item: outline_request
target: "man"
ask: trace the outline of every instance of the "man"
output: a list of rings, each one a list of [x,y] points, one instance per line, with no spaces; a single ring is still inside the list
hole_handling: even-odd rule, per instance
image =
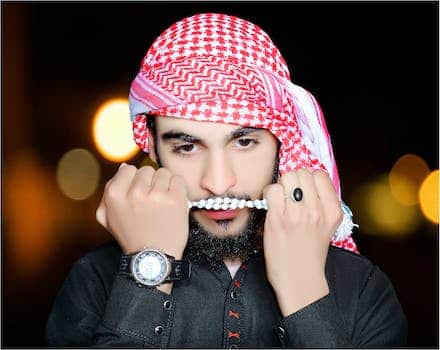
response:
[[[214,14],[198,14],[171,25],[151,46],[131,87],[130,104],[136,142],[160,165],[159,169],[122,164],[113,178],[107,183],[96,218],[114,237],[118,244],[101,247],[81,258],[73,268],[58,296],[48,323],[47,338],[50,345],[63,346],[194,347],[200,348],[277,347],[371,347],[404,346],[406,341],[406,320],[391,284],[383,272],[359,254],[350,236],[353,225],[349,209],[341,202],[338,176],[330,141],[321,110],[312,95],[292,83],[284,60],[268,36],[258,27],[237,17]]]

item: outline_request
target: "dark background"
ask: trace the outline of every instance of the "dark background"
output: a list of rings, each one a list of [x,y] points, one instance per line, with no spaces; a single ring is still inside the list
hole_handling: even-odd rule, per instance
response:
[[[95,222],[94,215],[105,181],[111,177],[118,165],[101,157],[92,143],[90,120],[101,103],[111,97],[127,97],[130,83],[136,74],[145,51],[156,37],[172,23],[194,13],[209,11],[238,15],[259,25],[269,34],[288,62],[293,80],[313,93],[320,103],[326,116],[342,181],[343,196],[348,197],[363,182],[380,173],[388,172],[395,161],[403,154],[414,153],[425,159],[431,169],[438,169],[438,2],[349,3],[251,2],[189,3],[181,2],[117,3],[25,3],[3,2],[2,9],[2,243],[2,347],[43,347],[45,323],[56,293],[74,261],[83,253],[111,237]],[[409,322],[408,345],[414,347],[438,347],[438,226],[426,221],[415,234],[399,238],[365,235],[360,229],[354,236],[361,252],[382,268],[392,280]],[[60,156],[74,147],[83,147],[92,151],[100,161],[102,172],[100,187],[96,194],[84,201],[73,201],[62,196],[55,183],[55,169]],[[139,153],[129,162],[136,163],[143,157]]]

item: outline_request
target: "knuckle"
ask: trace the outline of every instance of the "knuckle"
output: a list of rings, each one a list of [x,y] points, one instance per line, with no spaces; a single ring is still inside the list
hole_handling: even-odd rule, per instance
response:
[[[311,178],[313,176],[311,172],[308,168],[301,168],[297,170],[297,174],[299,177],[306,178]]]
[[[276,232],[280,231],[280,227],[282,226],[281,220],[279,216],[273,212],[268,212],[267,217],[266,215],[265,227],[272,232],[272,231]]]
[[[152,187],[149,192],[148,195],[148,200],[154,202],[160,200],[160,199],[162,196],[162,191],[161,191],[154,187]]]
[[[318,212],[314,209],[313,210],[309,212],[308,216],[309,222],[313,224],[314,225],[316,225],[320,223],[320,220],[321,218]]]
[[[172,193],[154,192],[150,198],[150,204],[155,207],[166,208],[170,209],[178,207],[183,206],[183,197]]]
[[[301,221],[299,216],[297,215],[289,215],[285,220],[285,224],[289,227],[294,227],[300,224]]]
[[[342,222],[343,218],[343,212],[341,208],[339,207],[338,207],[333,211],[333,215],[332,218],[335,223],[340,224]]]
[[[111,179],[107,181],[104,187],[104,190],[107,190],[110,185],[111,184],[113,179]]]
[[[313,175],[316,177],[328,177],[328,173],[324,170],[322,169],[318,169],[313,172]]]
[[[266,195],[270,197],[271,197],[280,193],[283,193],[283,188],[281,184],[271,184],[266,187]]]
[[[145,199],[145,192],[138,186],[133,188],[132,188],[128,194],[129,199],[130,199],[133,201],[137,201]]]
[[[137,170],[136,166],[129,164],[128,164],[122,168],[124,170],[125,169],[133,171],[133,170]]]
[[[298,172],[296,171],[294,172],[287,172],[283,174],[280,178],[280,182],[282,183],[291,182],[297,179],[296,178],[295,172]]]
[[[153,172],[155,171],[153,167],[150,165],[146,165],[142,166],[139,170],[140,171],[148,171]]]
[[[266,215],[266,221],[269,223],[273,224],[275,222],[279,221],[279,216],[274,212],[269,210],[267,214]]]
[[[169,170],[166,168],[160,168],[156,171],[156,175],[158,176],[162,176],[169,175],[171,174]]]
[[[115,200],[119,199],[122,195],[121,190],[113,183],[111,183],[108,187],[105,192],[105,198],[111,200]]]
[[[102,226],[104,223],[104,217],[105,213],[104,212],[104,208],[101,206],[99,206],[96,211],[95,213],[95,217],[98,223],[100,223]]]
[[[148,166],[142,166],[138,171],[138,173],[144,174],[148,176],[149,175],[151,176],[155,171],[153,167],[146,165]]]
[[[155,190],[151,190],[148,196],[148,200],[151,205],[156,206],[165,206],[169,204],[171,198],[172,197],[168,195],[161,191]]]
[[[271,196],[273,192],[273,185],[267,185],[263,190],[263,197],[266,198]]]
[[[120,168],[119,168],[118,172],[121,173],[122,176],[125,176],[125,174],[137,171],[137,169],[134,165],[126,164],[126,165]]]

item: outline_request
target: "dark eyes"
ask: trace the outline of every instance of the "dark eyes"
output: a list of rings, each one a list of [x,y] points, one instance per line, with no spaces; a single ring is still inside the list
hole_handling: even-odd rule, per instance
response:
[[[172,151],[174,153],[181,156],[187,156],[191,155],[196,148],[196,145],[192,143],[185,143],[187,144],[175,145],[173,146]]]
[[[191,152],[195,147],[195,145],[193,144],[186,144],[179,146],[176,148],[180,150],[180,151],[187,152]]]
[[[185,156],[196,152],[199,146],[197,144],[193,143],[184,143],[186,144],[174,145],[172,151],[177,154]],[[257,139],[249,138],[240,138],[233,141],[233,143],[234,147],[239,149],[240,150],[248,150],[252,148],[257,144],[259,143]]]
[[[243,139],[238,139],[237,141],[240,146],[245,147],[247,147],[252,143],[256,141],[254,139],[246,138],[241,138]]]

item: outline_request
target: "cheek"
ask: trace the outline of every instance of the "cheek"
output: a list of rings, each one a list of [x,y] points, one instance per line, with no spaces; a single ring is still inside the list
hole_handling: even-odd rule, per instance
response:
[[[261,197],[264,187],[272,182],[275,157],[272,151],[267,153],[245,159],[241,159],[236,163],[238,178],[237,184],[246,192],[256,197]]]

